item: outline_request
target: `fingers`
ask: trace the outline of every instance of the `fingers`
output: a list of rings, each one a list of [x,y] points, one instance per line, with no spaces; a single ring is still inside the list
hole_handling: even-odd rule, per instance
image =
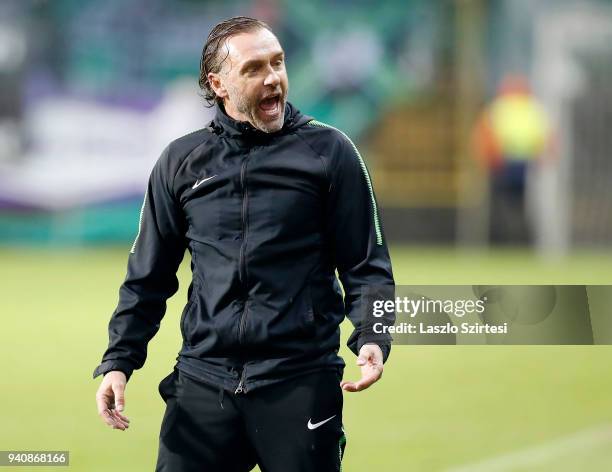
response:
[[[353,392],[357,391],[356,389],[355,382],[346,381],[342,381],[340,384],[340,387],[345,391]]]
[[[358,382],[343,381],[341,384],[341,388],[346,391],[351,392],[357,392],[363,390],[367,388],[377,381],[380,377],[380,375],[370,375],[361,378]]]
[[[108,395],[107,395],[103,392],[99,390],[96,395],[96,399],[97,411],[100,416],[102,416],[104,411],[108,409],[109,405],[108,403],[109,401]]]
[[[112,403],[112,397],[103,391],[99,391],[96,395],[96,401],[98,414],[106,424],[113,427],[115,423],[114,418],[109,409]]]
[[[124,415],[115,409],[111,410],[112,414],[113,413],[119,418],[123,421],[128,423],[129,425],[130,421],[125,415]]]
[[[125,421],[122,419],[116,416],[115,410],[107,409],[100,413],[101,417],[107,425],[112,427],[114,429],[119,429],[124,430],[129,427],[129,421]]]
[[[114,394],[115,401],[114,408],[120,412],[124,410],[125,404],[125,399],[124,395],[125,389],[125,384],[121,383],[115,383],[115,381],[112,385],[112,390]]]
[[[99,415],[105,423],[109,426],[115,426],[115,421],[112,414],[111,414],[109,409],[105,409],[101,411],[100,410]]]
[[[383,365],[372,361],[372,358],[368,359],[368,363],[360,364],[360,357],[357,361],[358,365],[361,365],[362,376],[360,380],[356,382],[344,381],[340,382],[340,386],[344,391],[353,392],[357,392],[366,389],[381,378],[383,370]]]
[[[130,422],[128,418],[122,415],[114,409],[109,409],[107,408],[100,412],[99,415],[107,425],[115,429],[125,430],[129,428],[129,424]]]
[[[369,387],[378,380],[381,376],[382,372],[381,371],[377,371],[370,374],[371,375],[364,376],[358,381],[356,382],[354,386],[356,390],[354,391],[360,391],[365,389]]]
[[[125,430],[129,428],[129,419],[120,414],[117,410],[113,409],[111,410],[110,411],[111,415],[114,421],[113,429],[116,429]]]

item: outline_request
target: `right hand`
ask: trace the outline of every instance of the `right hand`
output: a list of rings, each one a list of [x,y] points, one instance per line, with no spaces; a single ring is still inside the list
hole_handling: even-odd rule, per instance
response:
[[[124,394],[127,381],[125,374],[120,371],[111,371],[106,373],[96,394],[96,399],[98,414],[105,423],[114,429],[125,430],[129,427],[129,419],[121,413],[124,409],[125,405],[125,401]]]

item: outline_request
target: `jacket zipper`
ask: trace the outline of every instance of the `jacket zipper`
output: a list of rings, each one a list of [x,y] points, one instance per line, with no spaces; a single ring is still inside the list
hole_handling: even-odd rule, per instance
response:
[[[248,216],[247,212],[248,208],[248,190],[247,186],[246,173],[248,161],[248,153],[242,164],[240,178],[243,193],[242,210],[242,243],[240,248],[239,261],[239,278],[245,290],[244,308],[240,319],[238,340],[241,344],[243,341],[248,309],[247,304],[248,292],[245,255],[248,229]]]
[[[246,394],[247,392],[246,386],[244,385],[245,377],[245,369],[244,367],[237,388],[234,393],[237,395],[238,394]]]
[[[248,226],[247,210],[248,200],[248,191],[246,183],[246,176],[247,160],[246,156],[244,162],[242,163],[240,179],[243,195],[241,217],[242,215],[242,243],[239,256],[239,278],[242,284],[246,286],[246,273],[245,254],[245,250]]]

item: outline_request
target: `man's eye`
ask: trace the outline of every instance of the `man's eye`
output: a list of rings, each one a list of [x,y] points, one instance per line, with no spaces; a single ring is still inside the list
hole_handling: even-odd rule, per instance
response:
[[[279,60],[274,61],[273,65],[278,67],[282,65],[283,64],[283,60],[281,59],[277,59]]]

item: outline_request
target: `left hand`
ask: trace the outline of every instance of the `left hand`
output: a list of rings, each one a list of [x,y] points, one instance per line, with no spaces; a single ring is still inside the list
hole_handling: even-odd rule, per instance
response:
[[[381,378],[383,371],[383,353],[379,346],[374,344],[366,344],[361,347],[357,361],[357,365],[361,366],[361,379],[356,382],[344,381],[340,382],[340,387],[344,390],[350,392],[357,392],[366,389]]]

